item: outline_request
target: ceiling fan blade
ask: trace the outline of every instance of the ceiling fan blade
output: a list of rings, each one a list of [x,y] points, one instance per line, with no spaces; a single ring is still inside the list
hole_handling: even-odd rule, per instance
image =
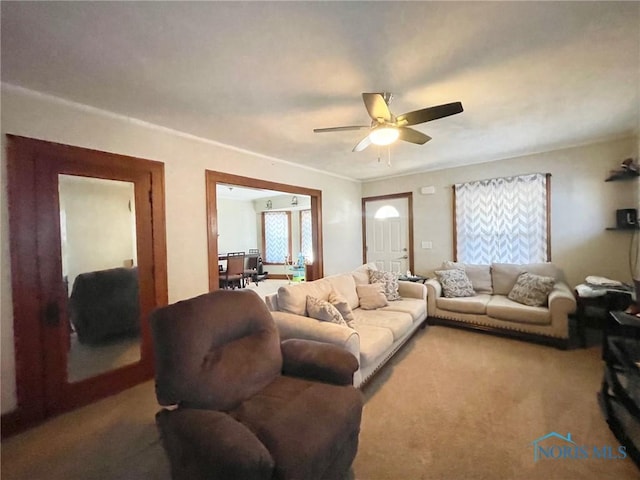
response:
[[[461,113],[463,109],[461,102],[455,102],[414,111],[403,114],[397,117],[397,123],[401,126],[410,126],[434,120],[456,114]]]
[[[413,129],[406,127],[399,127],[399,139],[412,143],[421,145],[431,140],[431,137],[423,133]]]
[[[371,118],[377,122],[379,118],[387,122],[391,121],[392,116],[387,104],[381,94],[377,93],[361,93],[367,110]]]
[[[367,125],[368,126],[347,126],[337,127],[321,128],[317,128],[313,130],[316,133],[332,132],[341,131],[350,131],[355,130],[370,129],[371,127]]]
[[[352,151],[354,152],[358,152],[363,150],[368,147],[372,143],[369,135],[368,135],[360,141],[353,149]]]

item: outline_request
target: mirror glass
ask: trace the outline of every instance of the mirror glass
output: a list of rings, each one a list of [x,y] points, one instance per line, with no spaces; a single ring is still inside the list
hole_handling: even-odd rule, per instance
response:
[[[63,280],[68,300],[66,326],[69,334],[67,375],[70,384],[139,361],[141,357],[140,340],[140,310],[137,262],[134,183],[88,177],[59,174],[58,178],[60,213],[62,265]]]

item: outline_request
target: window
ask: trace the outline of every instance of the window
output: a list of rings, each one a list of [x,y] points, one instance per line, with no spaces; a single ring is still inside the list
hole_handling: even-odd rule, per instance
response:
[[[550,261],[549,212],[549,192],[550,174],[539,174],[532,174],[478,181],[454,185],[455,232],[454,237],[457,261],[476,264],[488,264],[495,262],[519,264]]]
[[[389,218],[396,218],[400,217],[400,214],[396,208],[392,206],[388,205],[384,205],[375,212],[374,218],[378,220],[383,220]]]
[[[311,210],[302,210],[300,213],[300,251],[305,257],[306,263],[313,263],[312,233],[312,223]]]
[[[263,212],[262,217],[263,240],[264,264],[285,264],[285,259],[289,257],[291,250],[291,229],[290,212]]]

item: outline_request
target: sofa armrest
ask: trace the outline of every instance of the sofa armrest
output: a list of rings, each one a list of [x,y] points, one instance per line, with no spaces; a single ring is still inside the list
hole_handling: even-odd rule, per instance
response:
[[[548,297],[548,306],[551,319],[551,328],[560,338],[569,338],[569,314],[576,312],[577,303],[572,291],[565,282],[557,282]]]
[[[402,298],[414,298],[419,299],[426,300],[427,296],[427,289],[423,284],[415,282],[405,281],[399,281],[398,284],[399,285],[398,292]]]
[[[548,297],[548,304],[552,317],[556,314],[565,316],[574,313],[577,307],[577,303],[574,294],[565,282],[557,282]]]
[[[273,293],[266,296],[265,297],[265,302],[270,311],[275,312],[273,311],[278,311],[278,302],[277,293]]]
[[[274,473],[275,462],[267,449],[261,442],[248,428],[224,412],[197,409],[179,408],[175,410],[162,410],[156,416],[156,422],[160,430],[162,441],[169,456],[172,469],[172,478],[185,478],[201,480],[217,478],[271,479]]]
[[[436,279],[432,278],[427,280],[425,284],[427,291],[427,312],[436,313],[436,299],[442,296],[442,288],[440,283]]]
[[[297,339],[287,339],[280,344],[283,356],[283,374],[340,385],[352,385],[354,372],[359,368],[358,361],[355,356],[344,349],[335,345],[316,341]]]
[[[360,341],[358,333],[351,328],[333,323],[321,321],[307,317],[289,313],[277,311],[278,312],[271,312],[280,334],[281,340],[293,338],[317,341],[332,344],[342,348],[346,350],[354,356],[359,362],[360,354]]]

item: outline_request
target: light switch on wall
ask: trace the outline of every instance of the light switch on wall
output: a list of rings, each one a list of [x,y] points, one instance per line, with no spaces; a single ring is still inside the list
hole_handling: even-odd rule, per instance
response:
[[[432,242],[430,241],[422,241],[421,243],[422,249],[432,249]]]

